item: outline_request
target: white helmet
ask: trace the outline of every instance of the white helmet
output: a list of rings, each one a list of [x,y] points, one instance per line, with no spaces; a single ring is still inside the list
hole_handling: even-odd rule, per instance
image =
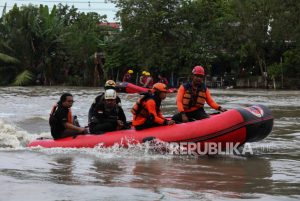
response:
[[[105,94],[104,98],[107,100],[108,99],[116,99],[117,95],[115,90],[113,89],[108,89],[106,90],[104,96]]]

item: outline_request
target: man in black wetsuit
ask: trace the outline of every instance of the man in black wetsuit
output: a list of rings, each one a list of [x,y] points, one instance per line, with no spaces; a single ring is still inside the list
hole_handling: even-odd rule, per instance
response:
[[[126,117],[122,108],[118,103],[116,91],[113,89],[107,89],[104,94],[105,95],[99,96],[97,97],[91,107],[89,113],[89,128],[91,133],[94,134],[101,134],[105,132],[113,131],[123,129],[127,127],[126,122]]]
[[[87,129],[79,126],[78,122],[74,119],[72,115],[71,108],[74,102],[72,94],[68,93],[64,93],[60,98],[60,101],[55,105],[53,107],[50,114],[49,122],[51,129],[51,134],[54,139],[58,139],[88,133]]]
[[[90,108],[88,114],[88,120],[89,126],[92,121],[92,117],[95,113],[95,109],[96,105],[101,104],[103,104],[104,100],[104,92],[101,92],[95,99]],[[105,90],[112,89],[116,90],[116,83],[112,80],[107,80],[104,87]],[[116,102],[117,104],[121,104],[121,100],[118,95],[116,98]]]

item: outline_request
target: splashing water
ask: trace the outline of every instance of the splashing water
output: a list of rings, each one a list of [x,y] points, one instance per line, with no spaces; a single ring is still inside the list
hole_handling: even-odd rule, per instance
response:
[[[29,134],[28,132],[20,130],[14,126],[10,124],[6,123],[2,120],[0,120],[0,147],[3,148],[15,148],[13,149],[23,148],[31,141],[37,138],[38,137],[49,137],[49,133],[42,133],[39,135]]]

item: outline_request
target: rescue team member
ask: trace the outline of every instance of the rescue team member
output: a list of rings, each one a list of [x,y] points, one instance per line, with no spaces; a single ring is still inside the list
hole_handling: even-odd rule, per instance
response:
[[[144,86],[146,82],[147,76],[146,77],[147,71],[142,71],[142,74],[139,79],[139,84],[140,86]]]
[[[147,71],[145,75],[146,75],[145,83],[143,87],[148,88],[152,88],[154,83],[153,79],[150,73],[148,72]]]
[[[104,88],[105,90],[110,89],[116,89],[116,85],[115,81],[111,80],[107,80],[104,86]]]
[[[101,134],[105,132],[113,131],[122,129],[127,127],[126,121],[126,117],[123,110],[121,106],[118,105],[117,100],[117,94],[115,90],[113,89],[107,89],[104,94],[103,99],[102,99],[94,105],[94,109],[91,112],[91,117],[89,123],[90,132],[94,134]]]
[[[147,128],[163,125],[171,125],[175,123],[175,121],[164,118],[160,109],[162,100],[166,99],[167,91],[167,86],[164,84],[160,83],[156,83],[155,85],[154,83],[152,90],[150,90],[150,92],[144,94],[144,96],[140,99],[138,101],[134,106],[131,111],[133,114],[133,119],[132,124],[135,128],[137,130],[141,130]]]
[[[127,72],[123,77],[123,82],[132,82],[133,72],[134,74],[133,70],[128,70]]]
[[[174,115],[172,119],[178,122],[187,122],[194,119],[198,120],[210,117],[204,110],[204,106],[205,102],[213,108],[222,112],[227,111],[224,109],[215,102],[211,97],[209,89],[205,86],[204,79],[205,74],[203,66],[195,66],[192,71],[193,76],[192,77],[192,82],[189,82],[180,86],[177,96],[177,105],[179,113]]]
[[[92,116],[95,112],[96,105],[100,105],[104,104],[105,99],[104,98],[104,92],[101,92],[95,99],[90,108],[88,114],[88,122],[89,124],[93,121],[91,120]],[[112,80],[107,80],[104,87],[105,91],[109,89],[111,89],[116,90],[116,83]],[[117,104],[121,104],[121,99],[117,95],[116,102]]]
[[[50,114],[49,122],[51,129],[51,134],[54,139],[57,139],[89,133],[87,129],[79,126],[79,124],[75,125],[74,124],[74,120],[72,115],[71,108],[74,102],[73,97],[70,93],[65,93],[60,97],[60,101],[54,106],[53,107]]]

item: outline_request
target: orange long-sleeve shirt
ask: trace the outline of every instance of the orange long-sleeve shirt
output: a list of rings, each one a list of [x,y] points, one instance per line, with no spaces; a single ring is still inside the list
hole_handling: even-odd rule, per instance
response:
[[[151,114],[154,116],[154,122],[158,123],[159,124],[163,124],[165,120],[161,112],[156,113],[156,104],[154,100],[152,99],[148,99],[143,105],[146,110]],[[141,115],[133,115],[133,119],[132,124],[134,126],[142,125],[146,121],[146,117],[145,117]]]
[[[186,92],[185,88],[181,85],[178,91],[177,96],[177,107],[179,112],[189,112],[194,111],[198,109],[200,108],[195,106],[194,106],[189,109],[184,109],[183,102],[183,97]],[[215,102],[211,96],[210,92],[208,88],[206,88],[206,101],[210,107],[211,107],[217,110],[220,106]]]

